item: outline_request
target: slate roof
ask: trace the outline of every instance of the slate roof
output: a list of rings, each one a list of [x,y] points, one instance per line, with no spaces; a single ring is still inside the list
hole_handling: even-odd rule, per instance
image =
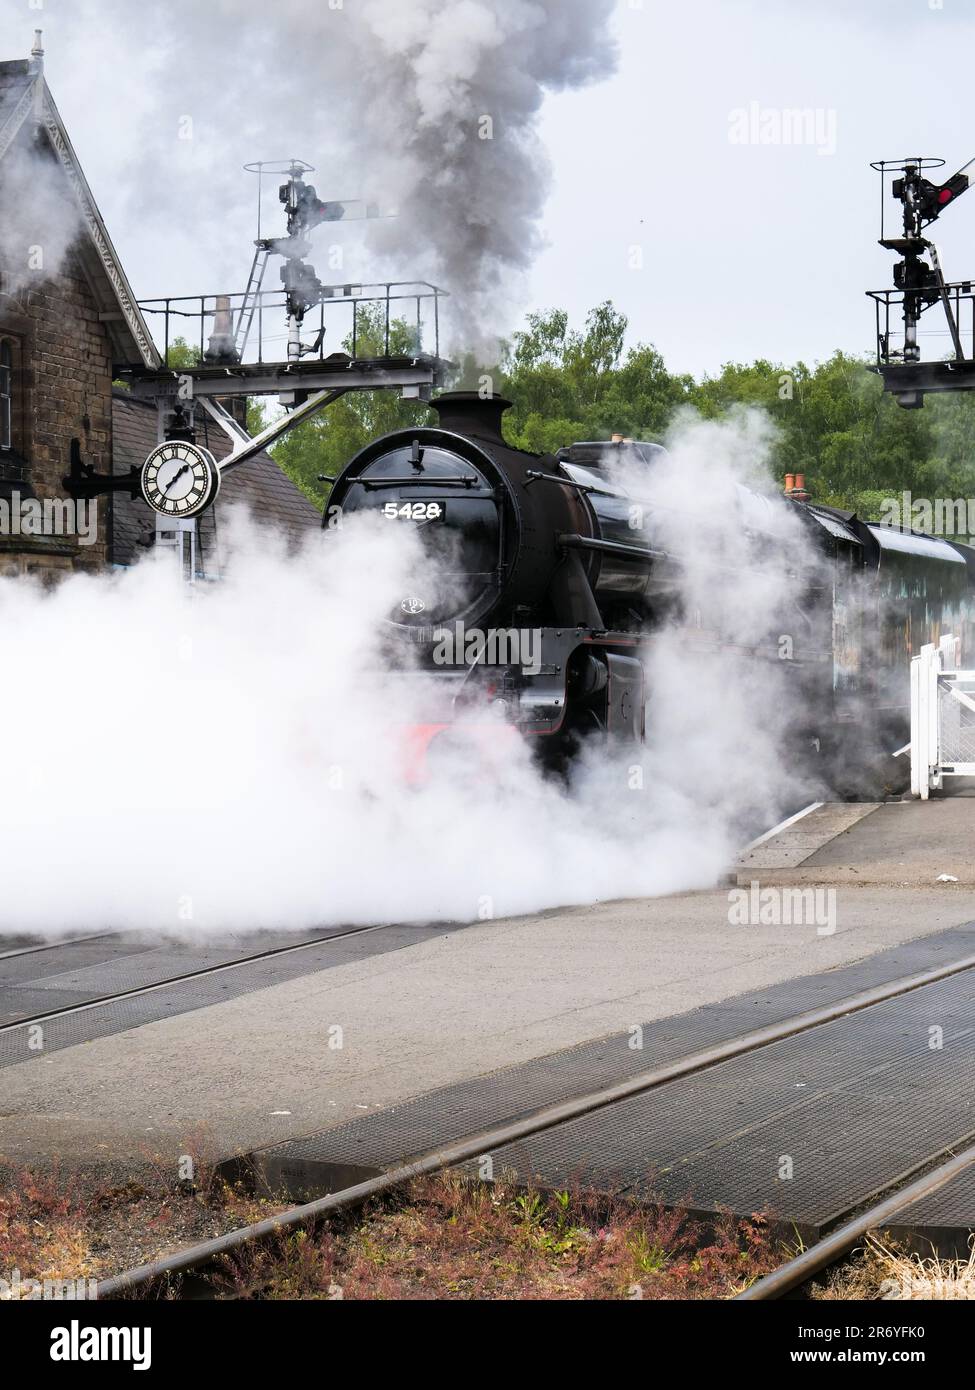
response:
[[[282,532],[294,543],[321,526],[321,514],[265,451],[224,476],[216,508],[200,520],[200,541],[208,571],[212,566],[214,544],[220,533],[221,520],[229,507],[240,504],[250,509],[258,522]],[[114,472],[123,475],[133,466],[140,467],[157,443],[157,414],[154,405],[132,397],[125,389],[113,390]],[[129,566],[154,543],[156,514],[140,499],[133,500],[121,493],[114,498],[112,511],[113,563]],[[219,459],[230,453],[231,443],[224,433],[201,412],[196,439]]]

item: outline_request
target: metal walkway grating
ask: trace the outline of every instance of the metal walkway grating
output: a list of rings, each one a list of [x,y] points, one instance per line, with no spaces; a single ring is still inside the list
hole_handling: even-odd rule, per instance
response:
[[[975,1132],[975,971],[933,985],[628,1100],[491,1154],[495,1169],[561,1188],[581,1181],[619,1191],[690,1203],[697,1210],[766,1211],[813,1236],[857,1201],[865,1199],[930,1157]],[[626,1032],[466,1082],[312,1136],[274,1146],[255,1156],[270,1182],[284,1183],[296,1197],[332,1189],[351,1173],[374,1172],[560,1099],[588,1092],[709,1045],[879,984],[972,953],[975,928],[967,926],[908,944],[843,969],[792,981],[645,1026],[642,1051],[632,1051]],[[931,1048],[933,1026],[943,1030],[943,1048]]]
[[[966,1260],[971,1252],[972,1234],[975,1229],[975,1168],[969,1168],[939,1190],[919,1200],[894,1217],[888,1225],[894,1239],[905,1239],[923,1254],[930,1254],[932,1247],[945,1256]]]

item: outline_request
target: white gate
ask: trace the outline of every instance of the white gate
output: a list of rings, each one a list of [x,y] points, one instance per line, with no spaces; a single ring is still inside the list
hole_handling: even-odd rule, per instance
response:
[[[911,664],[911,791],[915,795],[927,800],[931,790],[942,789],[944,777],[959,776],[975,777],[975,671],[958,669],[960,658],[960,640],[946,635],[938,647],[926,644]]]

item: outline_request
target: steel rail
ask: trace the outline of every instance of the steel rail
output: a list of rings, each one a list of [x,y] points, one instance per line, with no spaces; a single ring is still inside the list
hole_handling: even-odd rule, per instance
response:
[[[373,1178],[311,1202],[99,1282],[98,1298],[115,1298],[192,1271],[265,1238],[317,1223],[320,1219],[361,1205],[372,1197],[384,1195],[413,1180],[481,1157],[489,1152],[608,1107],[639,1094],[808,1031],[975,968],[975,954],[951,963],[912,974],[710,1047],[584,1095],[542,1107],[522,1117],[464,1137]]]
[[[172,976],[154,983],[98,997],[72,1006],[55,1009],[0,1025],[0,1035],[18,1029],[98,1008],[123,1000],[152,993],[190,980],[231,971],[255,962],[280,956],[296,953],[368,933],[386,930],[388,924],[357,928],[262,951],[231,961]]]
[[[795,1289],[848,1253],[870,1230],[881,1227],[892,1217],[921,1198],[938,1190],[975,1163],[975,1146],[972,1146],[847,1222],[825,1238],[736,1296],[736,1301],[772,1301]]]
[[[87,935],[65,937],[54,941],[37,943],[0,952],[0,961],[6,960],[91,941],[102,940],[117,935],[117,933],[106,931]]]

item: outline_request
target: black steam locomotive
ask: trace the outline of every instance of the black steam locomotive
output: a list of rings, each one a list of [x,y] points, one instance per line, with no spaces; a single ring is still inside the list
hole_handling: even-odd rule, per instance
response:
[[[648,717],[645,643],[664,620],[684,626],[688,652],[712,650],[724,640],[705,610],[681,611],[680,571],[694,546],[708,543],[689,525],[680,545],[663,548],[634,523],[633,491],[620,488],[613,465],[621,450],[650,477],[667,451],[652,443],[579,443],[548,457],[519,451],[503,440],[502,419],[509,402],[472,393],[451,393],[434,400],[440,427],[407,429],[376,440],[357,455],[335,481],[324,520],[365,511],[420,528],[429,565],[391,617],[391,624],[439,677],[444,699],[424,729],[429,742],[450,728],[458,713],[487,701],[537,744],[548,763],[563,763],[589,733],[642,742]],[[945,540],[862,522],[856,516],[802,501],[790,501],[810,544],[791,566],[781,613],[752,656],[786,665],[801,697],[793,735],[829,765],[828,779],[839,786],[877,750],[889,755],[903,742],[909,714],[908,657],[949,631],[968,645],[975,637],[975,549]],[[762,563],[761,511],[768,500],[740,488],[741,565]],[[517,650],[518,634],[532,634],[531,651]],[[784,652],[775,628],[792,634]]]

